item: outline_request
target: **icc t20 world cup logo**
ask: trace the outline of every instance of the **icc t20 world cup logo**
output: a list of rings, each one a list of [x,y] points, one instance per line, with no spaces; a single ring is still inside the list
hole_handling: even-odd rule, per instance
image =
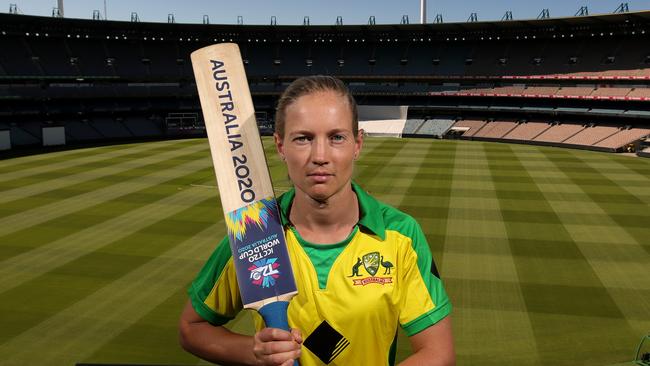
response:
[[[280,273],[277,268],[280,266],[277,262],[276,264],[277,258],[267,258],[261,260],[255,261],[248,269],[250,272],[250,278],[253,284],[266,288],[270,287],[275,285],[276,279],[280,277]]]

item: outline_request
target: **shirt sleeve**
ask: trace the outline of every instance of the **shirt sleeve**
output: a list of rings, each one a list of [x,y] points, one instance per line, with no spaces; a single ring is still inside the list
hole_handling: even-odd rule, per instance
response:
[[[432,257],[429,246],[420,225],[413,218],[407,226],[409,236],[411,241],[410,245],[404,245],[403,261],[404,269],[401,274],[402,287],[400,293],[400,324],[408,336],[416,334],[443,319],[451,313],[451,304],[445,290]]]
[[[188,289],[188,294],[192,305],[195,311],[204,319],[214,325],[222,325],[233,319],[242,308],[242,304],[240,296],[228,238],[226,236],[217,247]]]

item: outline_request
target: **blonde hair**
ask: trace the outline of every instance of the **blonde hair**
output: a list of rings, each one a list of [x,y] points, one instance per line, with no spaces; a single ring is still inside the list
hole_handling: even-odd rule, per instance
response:
[[[317,75],[298,78],[292,82],[282,94],[278,102],[275,117],[275,132],[282,138],[284,137],[285,127],[285,117],[286,109],[300,97],[317,92],[331,91],[337,93],[346,99],[351,111],[352,117],[352,130],[355,137],[358,133],[358,114],[356,101],[345,84],[339,79],[331,76]]]

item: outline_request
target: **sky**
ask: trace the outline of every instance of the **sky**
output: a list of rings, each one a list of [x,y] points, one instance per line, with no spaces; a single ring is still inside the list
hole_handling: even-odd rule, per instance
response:
[[[342,16],[344,25],[367,24],[370,16],[374,16],[377,24],[399,24],[404,15],[408,16],[410,23],[418,23],[420,16],[420,0],[238,0],[234,1],[210,0],[64,0],[64,14],[66,18],[92,19],[93,11],[98,9],[104,18],[104,2],[106,2],[106,13],[108,20],[129,21],[132,12],[136,12],[141,22],[167,22],[168,14],[173,14],[176,23],[201,23],[204,15],[208,15],[211,24],[236,24],[239,15],[243,18],[244,24],[270,24],[272,16],[276,16],[277,25],[291,25],[302,24],[304,16],[309,16],[310,24],[335,24],[338,16]],[[437,14],[442,14],[444,22],[466,22],[472,12],[477,13],[478,21],[489,21],[500,20],[507,11],[512,11],[514,19],[535,19],[544,7],[549,9],[551,17],[561,17],[572,16],[583,6],[587,6],[590,14],[611,13],[621,4],[622,0],[594,0],[590,1],[562,0],[539,0],[535,1],[519,0],[427,0],[427,22],[432,23]],[[53,8],[57,7],[57,0],[0,0],[0,12],[9,13],[10,4],[16,4],[20,13],[27,15],[51,16]],[[650,0],[627,1],[630,11],[650,10]]]

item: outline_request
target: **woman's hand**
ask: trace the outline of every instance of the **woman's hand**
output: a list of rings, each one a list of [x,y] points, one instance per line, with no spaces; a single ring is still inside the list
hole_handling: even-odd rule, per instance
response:
[[[292,366],[295,360],[299,358],[301,354],[301,349],[302,339],[301,332],[297,329],[292,329],[290,332],[275,328],[265,328],[255,334],[254,339],[253,351],[259,365],[268,366]]]

